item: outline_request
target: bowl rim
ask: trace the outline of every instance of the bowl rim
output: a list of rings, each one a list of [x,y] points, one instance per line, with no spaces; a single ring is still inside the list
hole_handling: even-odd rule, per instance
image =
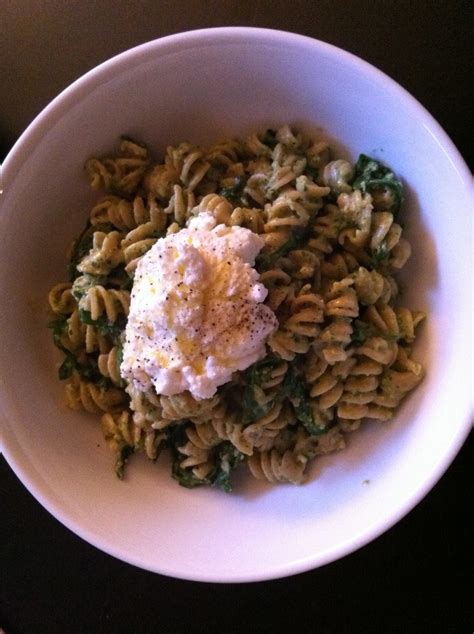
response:
[[[351,53],[326,42],[306,36],[281,30],[251,27],[216,27],[181,32],[159,38],[140,44],[114,56],[91,69],[60,92],[32,121],[14,144],[3,163],[3,192],[47,130],[54,127],[71,105],[78,103],[124,64],[130,68],[153,55],[161,56],[167,49],[180,51],[217,43],[229,43],[251,39],[256,42],[279,43],[317,48],[359,68],[361,72],[372,77],[418,113],[425,127],[436,142],[444,151],[466,188],[466,192],[471,191],[472,179],[470,171],[461,155],[445,131],[426,109],[407,91],[394,80],[371,64]],[[4,425],[0,438],[0,450],[19,479],[42,506],[72,532],[97,548],[123,561],[152,572],[187,580],[228,583],[261,581],[293,575],[328,564],[357,550],[377,538],[397,523],[415,507],[437,483],[455,458],[471,429],[471,406],[467,397],[464,421],[460,421],[458,429],[442,458],[417,489],[386,517],[368,526],[358,534],[319,554],[267,568],[259,572],[221,575],[211,572],[192,570],[190,575],[180,569],[152,564],[148,565],[138,558],[97,537],[90,529],[77,525],[49,495],[49,488],[44,486],[13,434],[9,436]],[[1,419],[7,420],[10,408],[2,397],[0,403]]]

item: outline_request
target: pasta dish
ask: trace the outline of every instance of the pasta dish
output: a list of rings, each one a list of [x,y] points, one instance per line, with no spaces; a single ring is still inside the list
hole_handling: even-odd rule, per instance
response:
[[[102,193],[69,253],[69,281],[55,285],[49,295],[52,336],[64,359],[59,369],[69,407],[101,415],[102,432],[115,456],[115,470],[120,479],[133,452],[143,452],[154,461],[165,448],[171,453],[172,475],[184,487],[208,484],[230,491],[232,472],[244,463],[254,477],[272,482],[303,483],[310,463],[314,457],[343,449],[347,435],[357,430],[365,420],[390,421],[399,403],[423,378],[422,366],[411,357],[416,328],[426,315],[399,305],[397,275],[412,251],[398,219],[404,200],[403,185],[390,168],[362,153],[354,164],[334,156],[325,140],[314,140],[286,125],[275,131],[270,129],[243,140],[227,139],[207,149],[184,143],[167,148],[163,161],[157,163],[146,146],[123,136],[114,155],[89,159],[85,167],[91,186]]]

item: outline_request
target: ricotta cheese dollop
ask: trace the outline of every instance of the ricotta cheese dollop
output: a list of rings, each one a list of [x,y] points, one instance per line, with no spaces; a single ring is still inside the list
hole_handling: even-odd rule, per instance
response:
[[[245,369],[264,356],[266,339],[279,325],[272,310],[263,303],[267,292],[253,266],[257,255],[263,245],[263,239],[248,229],[240,227],[214,226],[215,222],[209,214],[203,214],[191,220],[188,227],[157,241],[138,263],[131,295],[130,309],[125,334],[121,375],[139,391],[146,391],[153,387],[158,394],[171,395],[188,390],[197,400],[212,397],[219,386],[229,381],[233,372]]]

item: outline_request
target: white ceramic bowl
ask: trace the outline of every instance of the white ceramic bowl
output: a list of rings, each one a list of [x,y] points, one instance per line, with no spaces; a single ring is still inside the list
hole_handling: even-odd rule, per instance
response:
[[[451,141],[426,111],[396,83],[360,59],[327,44],[284,32],[242,28],[221,28],[174,35],[135,48],[95,68],[56,98],[27,129],[4,162],[0,220],[1,250],[0,282],[3,302],[0,320],[2,449],[8,461],[27,488],[58,519],[83,538],[112,555],[146,569],[181,578],[210,581],[253,581],[288,575],[326,564],[364,545],[397,522],[430,490],[456,455],[470,428],[469,356],[470,318],[465,282],[470,279],[470,174]],[[55,368],[56,358],[46,325],[46,298],[49,287],[65,276],[65,250],[85,222],[86,210],[93,199],[82,170],[85,158],[112,149],[122,133],[147,142],[158,155],[167,145],[185,140],[206,144],[232,134],[240,135],[286,122],[310,131],[321,127],[340,142],[352,159],[361,151],[382,159],[402,177],[408,188],[405,222],[413,247],[405,304],[428,310],[429,316],[416,347],[416,356],[428,366],[425,382],[405,402],[392,423],[368,425],[352,436],[347,451],[317,460],[308,485],[272,487],[241,478],[233,495],[206,489],[187,491],[171,479],[165,459],[156,465],[136,457],[130,464],[125,482],[118,481],[112,470],[112,457],[101,438],[96,418],[66,410]]]

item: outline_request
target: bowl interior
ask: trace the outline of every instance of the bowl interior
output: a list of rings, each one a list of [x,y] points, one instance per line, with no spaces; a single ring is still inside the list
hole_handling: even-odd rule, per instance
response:
[[[469,361],[465,346],[469,331],[469,311],[460,309],[465,303],[464,273],[469,274],[468,184],[462,162],[444,133],[422,108],[393,82],[363,62],[328,45],[288,34],[248,29],[222,29],[174,36],[139,47],[99,67],[62,94],[23,135],[4,165],[4,190],[0,220],[2,240],[0,279],[4,302],[0,320],[3,450],[20,477],[40,501],[72,530],[107,552],[142,567],[173,576],[212,581],[257,580],[285,575],[329,562],[366,543],[394,523],[430,489],[453,458],[467,431]],[[263,485],[241,474],[231,496],[215,490],[185,490],[171,480],[165,455],[155,465],[135,456],[124,482],[117,481],[96,417],[72,412],[65,407],[55,368],[56,358],[47,328],[46,296],[53,283],[66,278],[65,251],[82,227],[93,199],[82,168],[86,158],[113,149],[121,133],[146,142],[159,158],[167,145],[187,141],[208,145],[226,136],[241,135],[285,123],[334,140],[339,152],[355,160],[361,151],[385,161],[407,185],[408,197],[403,220],[414,252],[405,277],[404,305],[430,313],[416,345],[416,357],[428,367],[425,382],[404,402],[393,422],[368,425],[348,439],[348,450],[316,461],[308,484],[301,487]]]

